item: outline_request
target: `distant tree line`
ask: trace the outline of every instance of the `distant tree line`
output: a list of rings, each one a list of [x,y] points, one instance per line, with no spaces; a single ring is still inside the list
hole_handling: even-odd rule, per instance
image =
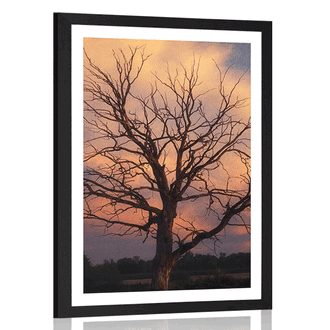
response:
[[[170,282],[170,289],[187,289],[233,287],[248,287],[250,284],[250,253],[238,253],[227,255],[223,253],[218,257],[213,255],[194,254],[189,252],[180,259],[177,264],[171,275]],[[88,256],[84,255],[84,290],[86,293],[91,292],[134,291],[151,290],[151,286],[148,282],[152,275],[152,260],[144,260],[137,256],[130,258],[123,258],[116,261],[112,260],[104,260],[102,264],[93,264]],[[241,273],[249,274],[243,279],[233,277],[233,274],[238,274]],[[146,279],[143,284],[141,279]]]

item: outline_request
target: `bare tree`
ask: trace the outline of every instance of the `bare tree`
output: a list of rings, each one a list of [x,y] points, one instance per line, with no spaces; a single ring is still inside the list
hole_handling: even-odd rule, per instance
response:
[[[214,61],[214,68],[218,71],[219,79],[214,86],[217,96],[217,103],[209,112],[203,102],[208,91],[201,91],[199,76],[200,61],[193,57],[190,69],[182,64],[173,71],[167,66],[163,77],[155,73],[153,81],[144,83],[144,87],[150,83],[149,93],[142,93],[140,88],[134,89],[146,62],[150,56],[145,53],[144,47],[137,47],[124,51],[113,52],[114,70],[108,72],[100,67],[85,53],[85,127],[86,133],[84,186],[85,218],[104,222],[109,235],[138,235],[145,241],[149,238],[156,239],[156,250],[153,262],[152,289],[161,290],[168,289],[169,276],[176,262],[186,253],[203,241],[212,240],[216,242],[221,232],[229,225],[243,226],[249,231],[250,227],[247,215],[250,207],[250,120],[244,121],[239,115],[240,109],[246,106],[246,100],[238,97],[235,92],[243,76],[242,74],[230,88],[226,87],[229,69],[223,71]],[[210,229],[205,219],[191,220],[178,213],[182,204],[196,201],[205,207],[205,213],[210,215],[217,221]],[[243,167],[238,179],[233,177],[230,170],[230,165]]]

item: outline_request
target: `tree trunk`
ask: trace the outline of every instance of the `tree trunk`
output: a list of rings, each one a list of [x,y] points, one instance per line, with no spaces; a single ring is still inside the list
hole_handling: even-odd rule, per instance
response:
[[[163,214],[163,215],[158,224],[157,233],[156,254],[153,260],[153,265],[152,288],[155,290],[168,290],[169,286],[169,280],[172,269],[173,268],[174,260],[172,256],[172,248],[173,242],[172,233],[172,229],[174,217],[169,217]]]
[[[172,268],[172,266],[168,264],[163,264],[157,263],[154,267],[154,269],[152,281],[152,288],[155,290],[168,290],[169,286],[169,281],[170,275]]]

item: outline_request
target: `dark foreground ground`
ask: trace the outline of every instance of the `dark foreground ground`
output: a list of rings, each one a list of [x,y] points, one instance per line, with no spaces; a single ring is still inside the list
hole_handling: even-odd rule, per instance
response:
[[[250,253],[238,253],[227,256],[223,255],[219,257],[207,255],[194,255],[190,253],[185,256],[176,266],[171,275],[169,289],[172,290],[197,289],[236,288],[241,288],[250,287]],[[120,259],[116,262],[112,261],[105,261],[100,265],[92,265],[85,255],[84,286],[84,292],[89,293],[112,292],[139,291],[151,291],[151,261],[146,261],[137,257]]]

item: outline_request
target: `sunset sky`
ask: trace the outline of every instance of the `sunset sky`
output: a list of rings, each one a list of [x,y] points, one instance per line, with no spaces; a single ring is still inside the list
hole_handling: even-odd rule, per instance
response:
[[[234,96],[248,99],[245,107],[240,109],[235,115],[240,120],[247,121],[250,116],[250,44],[201,42],[129,40],[88,38],[84,40],[84,49],[95,65],[115,76],[115,64],[113,60],[112,50],[117,52],[121,49],[125,52],[129,47],[143,46],[146,54],[151,54],[134,86],[133,92],[140,95],[145,95],[149,92],[151,83],[155,80],[153,74],[165,79],[165,72],[167,68],[172,72],[181,65],[187,68],[191,67],[193,59],[200,60],[199,77],[201,84],[198,88],[202,91],[209,91],[202,97],[206,113],[212,114],[219,101],[216,91],[219,74],[216,68],[215,63],[223,70],[230,68],[226,82],[226,86],[231,87],[244,72],[244,76],[237,88]],[[143,238],[130,236],[104,236],[104,226],[101,222],[85,220],[84,235],[84,252],[95,263],[99,263],[106,259],[112,259],[116,260],[125,257],[139,256],[144,259],[152,259],[155,253],[155,240],[151,238],[142,243]],[[221,247],[217,251],[229,254],[235,252],[246,252],[250,250],[250,236],[243,227],[228,227],[221,235]],[[194,202],[183,203],[178,209],[179,216],[189,219],[202,228],[209,229],[215,225],[216,219],[205,212],[205,201],[199,200]],[[238,177],[242,172],[242,164],[227,156],[226,169],[232,177]],[[218,185],[223,186],[225,178],[223,173],[218,168],[209,179]],[[198,253],[213,253],[212,249],[208,248],[213,246],[211,242],[199,245],[191,252]],[[95,158],[86,165],[93,167],[99,167],[105,161],[100,158]],[[170,152],[165,162],[169,169],[173,166],[174,158]],[[124,215],[122,220],[137,218],[133,221],[139,221],[136,214],[131,212]],[[93,132],[85,126],[85,140],[93,138]],[[232,188],[237,188],[240,184],[239,179],[233,179],[229,182]],[[156,196],[148,196],[155,205],[160,204]],[[250,216],[250,212],[245,210],[243,217],[247,220]],[[85,79],[89,75],[85,69]],[[85,147],[85,156],[89,149]],[[130,106],[135,107],[133,101]]]

